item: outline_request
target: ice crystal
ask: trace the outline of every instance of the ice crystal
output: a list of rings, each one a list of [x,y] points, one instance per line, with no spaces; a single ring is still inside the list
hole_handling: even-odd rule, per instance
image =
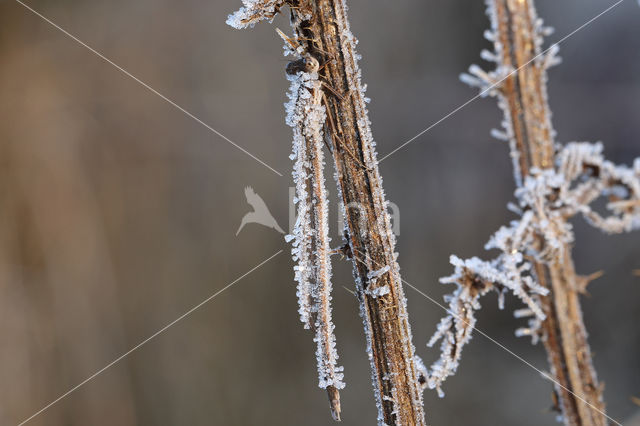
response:
[[[606,160],[602,154],[602,144],[578,143],[571,143],[566,145],[558,155],[558,173],[565,178],[561,188],[561,198],[566,206],[567,214],[582,214],[589,223],[607,233],[621,233],[640,229],[640,159],[635,160],[633,167],[622,165],[616,165]],[[604,217],[592,208],[592,203],[601,197],[605,197],[609,200],[606,206],[609,214]]]
[[[390,266],[387,265],[382,268],[372,271],[368,272],[367,277],[369,280],[369,285],[373,284],[378,278],[386,273],[390,271]]]
[[[367,288],[365,291],[366,293],[374,298],[376,298],[384,296],[390,293],[390,289],[388,285],[384,285],[384,286],[372,288]]]
[[[527,233],[541,235],[544,239],[546,247],[535,254],[540,258],[562,256],[561,249],[564,243],[573,242],[573,233],[567,219],[578,214],[583,215],[587,222],[607,233],[615,233],[628,232],[640,228],[640,168],[636,166],[632,167],[616,165],[606,160],[602,154],[602,144],[598,143],[572,142],[561,148],[556,154],[556,167],[542,170],[533,169],[522,187],[516,190],[520,209],[529,212],[531,219]],[[602,197],[608,198],[607,209],[608,215],[603,216],[592,207],[593,203]]]
[[[237,29],[243,29],[248,27],[252,27],[261,20],[272,20],[286,1],[282,0],[243,0],[243,7],[234,13],[228,16],[226,23],[231,26]]]

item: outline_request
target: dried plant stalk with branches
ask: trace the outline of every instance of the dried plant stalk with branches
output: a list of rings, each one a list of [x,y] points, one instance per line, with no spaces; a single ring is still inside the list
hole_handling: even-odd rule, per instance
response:
[[[548,354],[559,410],[566,425],[598,426],[607,424],[601,386],[598,382],[593,366],[579,300],[588,282],[598,275],[583,277],[576,274],[571,253],[574,237],[569,218],[581,214],[592,225],[608,233],[619,233],[640,228],[640,159],[636,160],[633,167],[617,166],[603,158],[601,144],[572,143],[562,146],[556,144],[547,97],[547,69],[559,62],[557,45],[542,51],[543,37],[551,32],[537,16],[533,0],[487,0],[488,13],[493,28],[484,35],[494,43],[495,52],[482,51],[482,57],[497,64],[495,71],[485,72],[475,65],[461,79],[481,90],[481,94],[495,96],[504,114],[503,129],[493,131],[494,136],[508,141],[515,173],[517,205],[511,206],[520,218],[497,232],[485,247],[502,252],[492,261],[486,262],[476,258],[462,260],[452,256],[455,274],[440,281],[457,285],[455,292],[446,298],[450,306],[449,315],[442,320],[430,344],[442,339],[442,355],[429,372],[428,385],[439,390],[445,378],[455,373],[464,344],[469,341],[475,322],[474,311],[480,308],[479,297],[492,290],[498,291],[501,303],[505,291],[511,291],[528,306],[515,312],[517,317],[530,317],[529,327],[518,330],[516,334],[532,336],[534,342],[541,339]],[[602,197],[608,198],[608,216],[602,217],[591,205]]]
[[[301,318],[306,327],[316,331],[319,385],[328,391],[334,418],[340,419],[339,389],[344,386],[341,369],[338,365],[330,309],[330,255],[326,216],[327,203],[324,182],[322,145],[326,143],[334,160],[335,174],[345,218],[345,244],[342,251],[353,257],[356,292],[364,325],[380,425],[425,425],[422,403],[422,386],[417,368],[422,363],[415,357],[405,299],[395,252],[395,238],[392,232],[366,106],[365,89],[361,83],[354,37],[349,29],[345,0],[243,0],[244,6],[226,21],[235,28],[246,28],[263,19],[271,20],[285,5],[289,7],[294,36],[290,38],[281,33],[285,41],[285,50],[295,58],[286,68],[291,85],[287,122],[294,130],[294,175],[298,216],[292,239]]]

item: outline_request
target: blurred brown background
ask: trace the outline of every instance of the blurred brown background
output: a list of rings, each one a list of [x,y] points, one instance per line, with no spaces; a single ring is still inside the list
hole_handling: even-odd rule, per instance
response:
[[[281,178],[165,102],[12,0],[0,1],[0,425],[17,424],[281,248],[282,254],[28,423],[32,425],[332,425],[324,393],[317,388],[313,341],[299,324],[289,249],[278,232],[252,224],[235,236],[241,217],[250,210],[242,190],[249,184],[262,196],[283,228],[288,223],[290,129],[284,125],[285,60],[274,27],[289,29],[285,17],[243,32],[225,26],[226,15],[240,6],[240,0],[34,1],[27,3],[284,174]],[[474,102],[381,164],[388,197],[401,208],[400,263],[406,280],[438,299],[450,289],[437,283],[438,277],[450,274],[448,255],[492,257],[481,248],[492,232],[512,217],[505,207],[514,189],[506,145],[488,136],[501,118],[494,99]],[[380,155],[384,155],[476,94],[457,78],[488,44],[481,36],[487,25],[483,1],[350,0],[352,28],[359,38],[364,78],[369,86],[370,112]],[[550,97],[559,141],[603,140],[610,160],[629,163],[640,154],[640,9],[636,1],[627,0],[560,46],[564,64],[550,71]],[[638,410],[629,397],[640,396],[640,279],[630,272],[640,268],[640,234],[606,237],[577,220],[576,262],[581,273],[605,270],[583,302],[598,374],[605,383],[609,415],[623,422]],[[427,390],[424,400],[431,425],[554,425],[554,415],[549,412],[551,387],[540,375],[478,334],[467,349],[458,375],[445,384],[445,400]],[[336,261],[334,304],[338,343],[348,385],[343,394],[344,425],[374,425],[375,411],[356,300],[341,286],[353,287],[349,263]],[[487,297],[477,326],[541,369],[547,369],[543,348],[512,336],[518,322],[512,318],[513,300],[500,312],[493,297]],[[599,0],[537,0],[540,15],[558,30],[551,40],[560,39],[614,2]],[[437,350],[424,347],[443,311],[411,289],[407,291],[416,347],[427,363],[437,357]]]

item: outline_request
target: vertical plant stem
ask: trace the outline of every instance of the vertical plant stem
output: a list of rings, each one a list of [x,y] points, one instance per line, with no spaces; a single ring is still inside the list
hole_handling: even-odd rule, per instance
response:
[[[391,228],[374,149],[355,50],[355,40],[349,29],[344,0],[295,0],[290,2],[293,26],[299,41],[305,43],[305,50],[319,60],[321,77],[328,89],[324,90],[327,117],[327,132],[330,136],[337,180],[345,210],[346,233],[351,251],[354,256],[354,272],[357,282],[357,295],[364,324],[372,372],[372,380],[378,408],[378,423],[389,425],[425,425],[422,403],[422,391],[414,361],[414,351],[404,295],[394,249],[395,241]],[[389,271],[370,279],[372,272],[380,270],[380,265],[389,266]],[[372,293],[371,289],[385,287],[389,290],[382,295]]]
[[[546,80],[547,56],[536,57],[541,53],[541,32],[532,0],[490,0],[488,5],[493,6],[493,14],[496,44],[500,44],[500,63],[508,70],[519,70],[504,81],[500,88],[500,105],[510,126],[511,145],[517,182],[522,182],[532,168],[544,169],[554,166],[554,133],[547,101]],[[580,305],[579,296],[581,278],[576,275],[571,254],[571,245],[565,244],[562,258],[551,260],[548,264],[536,263],[535,267],[541,284],[550,289],[550,294],[541,298],[546,317],[543,326],[543,340],[556,384],[555,389],[560,409],[566,425],[596,426],[607,425],[602,394],[593,365]]]

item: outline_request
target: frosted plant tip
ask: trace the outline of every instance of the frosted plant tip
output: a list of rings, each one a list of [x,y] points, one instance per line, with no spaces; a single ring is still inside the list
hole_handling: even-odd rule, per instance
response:
[[[242,29],[254,26],[258,21],[265,20],[272,21],[281,8],[284,4],[284,0],[243,0],[243,7],[234,13],[229,15],[226,21],[226,24],[237,29]]]
[[[333,386],[328,386],[327,391],[329,402],[331,406],[331,412],[332,416],[335,421],[341,421],[341,408],[340,397],[339,392],[337,388]]]

